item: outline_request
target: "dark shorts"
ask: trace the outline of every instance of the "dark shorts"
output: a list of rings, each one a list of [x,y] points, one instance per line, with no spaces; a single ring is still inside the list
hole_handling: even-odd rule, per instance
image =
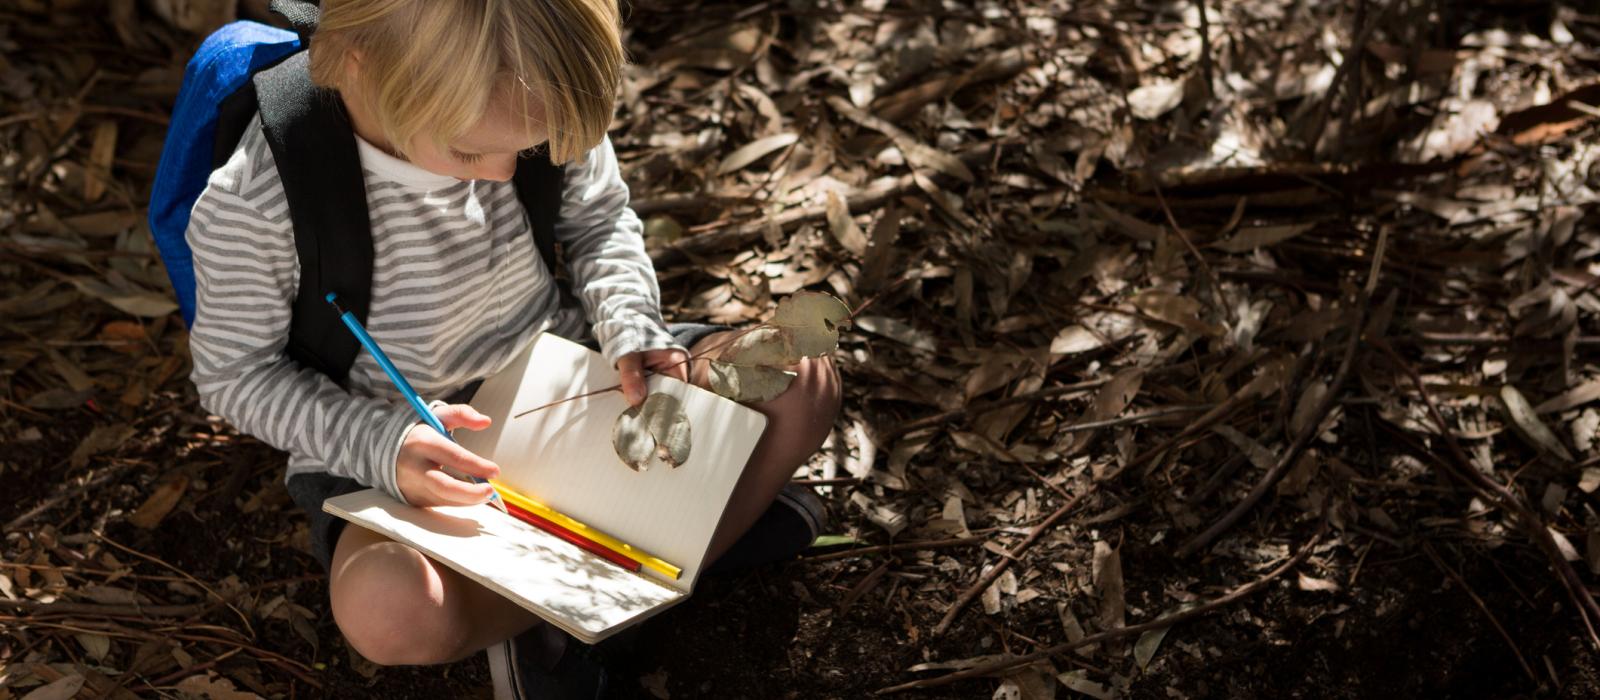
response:
[[[310,521],[309,527],[310,543],[313,554],[326,570],[331,570],[332,553],[346,521],[323,511],[322,504],[328,499],[368,488],[355,480],[324,473],[304,473],[291,476],[287,482],[287,489],[292,499],[307,515]],[[695,343],[712,333],[728,330],[727,326],[688,323],[668,324],[669,330],[679,344],[686,348],[692,348]],[[466,402],[477,391],[476,382],[444,400],[450,403]],[[585,345],[597,350],[599,346],[593,341],[586,341]]]

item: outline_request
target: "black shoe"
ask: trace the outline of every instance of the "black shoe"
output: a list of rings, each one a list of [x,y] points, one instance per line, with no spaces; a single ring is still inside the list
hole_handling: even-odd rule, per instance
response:
[[[826,525],[826,513],[822,502],[809,487],[789,483],[777,496],[767,510],[746,533],[706,570],[708,574],[727,574],[770,563],[791,559],[808,548],[822,532]]]
[[[627,630],[597,645],[584,644],[550,624],[541,624],[515,637],[487,649],[495,700],[592,700],[639,697],[637,675],[629,664],[637,635],[634,630]]]

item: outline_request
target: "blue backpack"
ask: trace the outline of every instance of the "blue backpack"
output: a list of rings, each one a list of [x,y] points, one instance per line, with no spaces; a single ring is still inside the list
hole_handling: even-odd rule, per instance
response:
[[[306,50],[318,16],[317,6],[298,0],[272,0],[271,9],[290,20],[295,32],[245,20],[228,24],[209,36],[188,63],[160,160],[149,207],[149,225],[169,276],[186,324],[194,323],[196,289],[193,257],[185,236],[192,210],[212,171],[226,163],[257,114],[284,187],[300,265],[299,288],[293,306],[286,354],[343,384],[360,346],[323,298],[337,292],[343,306],[365,323],[370,304],[374,253],[363,176],[353,130],[340,100],[310,82]],[[562,284],[562,294],[570,301],[571,293],[558,269],[554,226],[559,214],[562,171],[544,154],[519,160],[513,183],[527,214],[539,254]]]

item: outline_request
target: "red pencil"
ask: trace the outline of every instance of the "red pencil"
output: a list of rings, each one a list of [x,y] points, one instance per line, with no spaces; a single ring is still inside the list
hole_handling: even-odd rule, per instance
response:
[[[557,524],[515,505],[508,500],[505,503],[509,514],[522,521],[539,528],[587,551],[603,558],[631,572],[638,572],[641,567],[640,563],[631,559],[604,546]]]

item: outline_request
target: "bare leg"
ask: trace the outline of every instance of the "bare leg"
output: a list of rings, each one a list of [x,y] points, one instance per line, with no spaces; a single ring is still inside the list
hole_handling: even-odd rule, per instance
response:
[[[751,407],[768,416],[769,422],[733,492],[730,502],[714,536],[708,555],[708,561],[716,559],[744,534],[760,517],[800,466],[814,454],[830,432],[840,405],[840,380],[830,359],[818,358],[805,360],[794,368],[798,375],[783,395]],[[730,341],[732,330],[705,337],[689,350],[695,355]],[[703,387],[709,386],[707,362],[692,362],[691,382]]]
[[[382,665],[438,664],[458,660],[519,633],[540,621],[536,616],[412,548],[352,524],[344,528],[334,551],[330,581],[331,605],[336,623],[350,644],[367,659]]]

